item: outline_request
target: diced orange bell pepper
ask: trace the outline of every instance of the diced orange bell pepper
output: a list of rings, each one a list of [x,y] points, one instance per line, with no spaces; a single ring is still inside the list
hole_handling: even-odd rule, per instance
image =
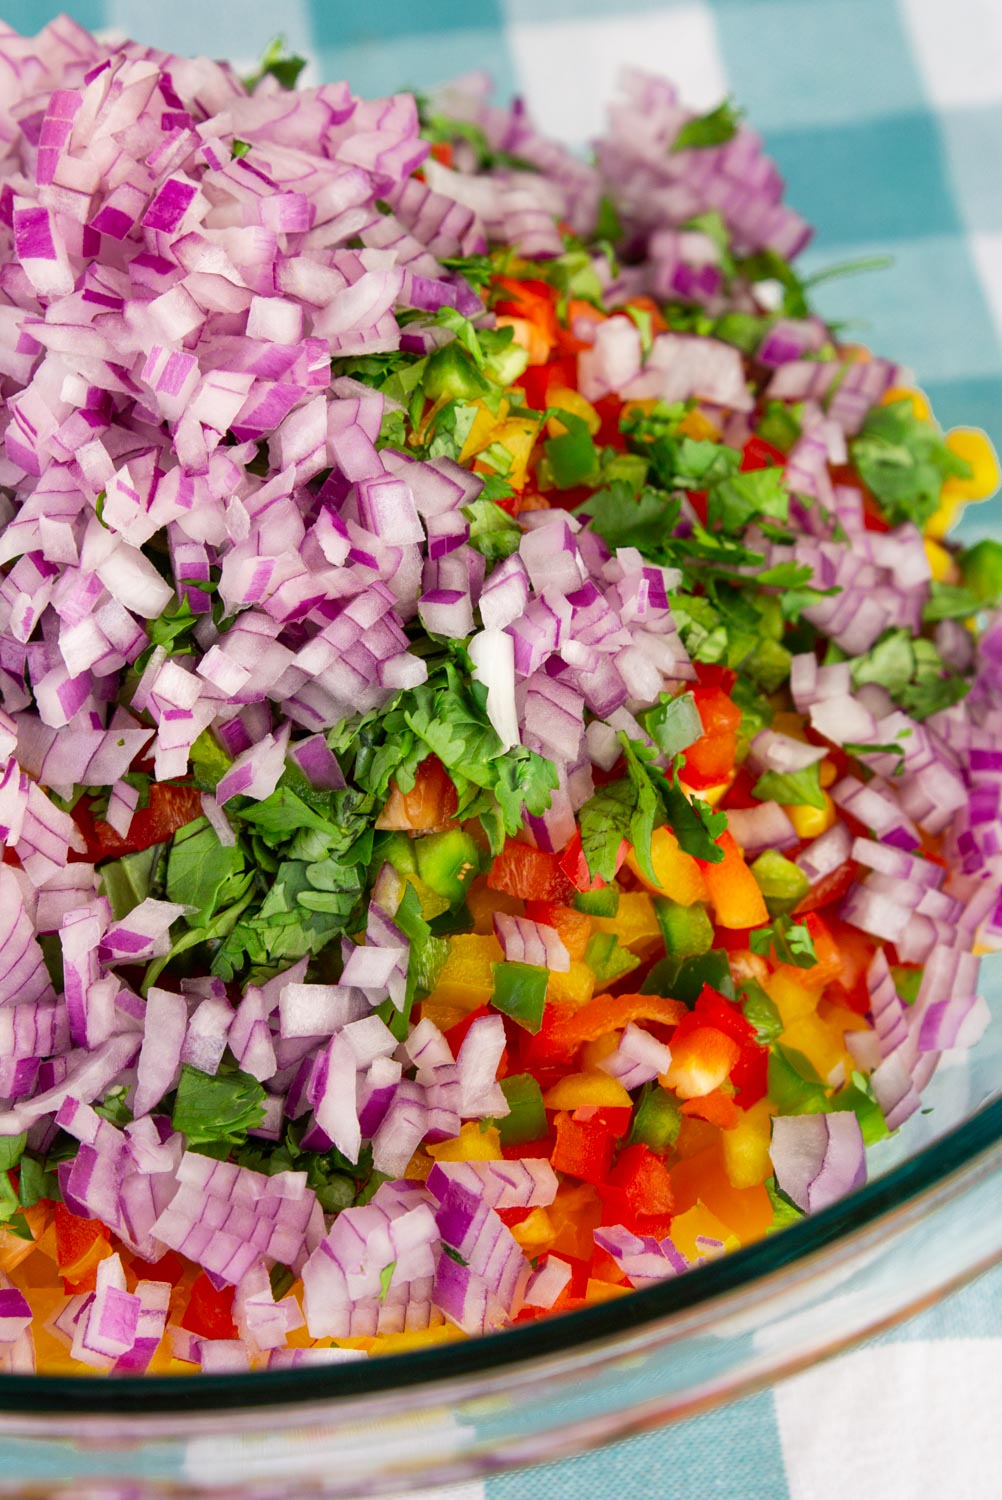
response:
[[[503,314],[497,317],[497,328],[512,328],[513,340],[528,353],[529,366],[542,366],[546,364],[553,348],[553,342],[544,329],[538,324],[530,319]]]
[[[708,1094],[683,1101],[681,1108],[683,1115],[694,1115],[707,1120],[726,1132],[733,1130],[739,1122],[742,1113],[732,1096],[717,1088]]]
[[[740,724],[741,713],[725,691],[718,687],[707,687],[700,685],[692,691],[704,730],[703,736],[685,750],[685,764],[680,776],[686,785],[695,789],[701,789],[724,782],[733,768],[737,744],[737,730]]]
[[[526,900],[563,901],[571,894],[571,884],[555,855],[536,849],[520,840],[508,839],[500,853],[494,860],[487,881],[489,887]]]
[[[532,920],[553,928],[561,938],[572,960],[582,960],[592,931],[592,920],[589,915],[558,902],[546,901],[530,901],[526,903],[525,915]]]
[[[762,893],[743,856],[729,831],[725,829],[715,842],[724,852],[724,859],[717,863],[699,862],[718,924],[723,927],[740,930],[759,926],[769,921],[769,915]]]
[[[401,792],[395,782],[391,782],[389,795],[377,819],[376,828],[384,830],[424,831],[448,826],[454,818],[458,805],[457,793],[448,773],[438,757],[430,754],[417,768],[414,787],[408,792]]]
[[[631,1108],[632,1102],[628,1092],[621,1083],[610,1074],[600,1069],[566,1074],[543,1095],[544,1106],[550,1110],[563,1110],[574,1111],[581,1108],[598,1107],[615,1107]]]
[[[838,944],[820,913],[815,911],[806,914],[802,919],[813,941],[817,962],[808,967],[802,968],[778,964],[776,972],[780,974],[792,968],[800,982],[812,989],[819,990],[842,973],[844,961]]]
[[[599,1120],[577,1121],[570,1113],[560,1112],[555,1119],[556,1144],[550,1159],[554,1170],[597,1186],[606,1180],[611,1166],[615,1147],[615,1137]]]
[[[683,1100],[706,1095],[719,1088],[739,1059],[741,1050],[737,1042],[713,1026],[700,1026],[679,1038],[673,1038],[671,1045],[671,1064],[660,1080],[666,1088],[673,1089]]]
[[[593,1041],[611,1031],[621,1030],[632,1021],[652,1021],[667,1026],[676,1026],[688,1012],[680,1001],[651,995],[634,994],[614,996],[600,995],[573,1014],[556,1020],[550,1032],[549,1039],[558,1056],[561,1049],[566,1057],[572,1055],[583,1043]]]

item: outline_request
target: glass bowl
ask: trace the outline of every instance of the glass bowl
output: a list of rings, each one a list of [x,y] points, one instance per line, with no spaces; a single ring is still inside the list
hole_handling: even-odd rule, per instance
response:
[[[1002,958],[1001,954],[984,964],[986,991],[995,1022],[971,1054],[946,1054],[926,1094],[925,1110],[871,1152],[871,1181],[847,1199],[761,1242],[660,1285],[590,1308],[468,1342],[338,1366],[233,1376],[180,1376],[130,1380],[0,1376],[0,1496],[86,1500],[185,1500],[201,1497],[279,1500],[387,1494],[552,1459],[706,1410],[823,1358],[928,1306],[1002,1257]]]

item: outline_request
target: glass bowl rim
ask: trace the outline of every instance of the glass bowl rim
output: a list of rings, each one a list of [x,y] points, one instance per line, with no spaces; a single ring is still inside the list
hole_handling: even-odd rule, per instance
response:
[[[334,1413],[340,1405],[407,1392],[419,1401],[424,1390],[450,1388],[476,1377],[494,1376],[550,1358],[572,1357],[657,1325],[666,1338],[673,1326],[725,1298],[737,1299],[773,1273],[802,1266],[811,1257],[873,1227],[885,1216],[976,1167],[1002,1140],[1002,1097],[995,1099],[912,1156],[838,1202],[752,1244],[677,1277],[592,1306],[481,1336],[366,1360],[244,1373],[138,1376],[107,1379],[70,1375],[0,1375],[0,1418],[20,1413],[34,1416],[153,1418],[197,1410],[204,1416],[242,1409],[325,1405]]]

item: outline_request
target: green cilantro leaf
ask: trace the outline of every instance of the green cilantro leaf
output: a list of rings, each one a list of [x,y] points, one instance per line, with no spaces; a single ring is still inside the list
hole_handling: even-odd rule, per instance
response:
[[[182,1069],[172,1112],[172,1127],[184,1135],[189,1147],[220,1143],[240,1144],[245,1138],[247,1130],[259,1126],[264,1116],[265,1090],[257,1080],[237,1069],[210,1075],[185,1064]]]
[[[222,845],[212,825],[203,817],[181,828],[174,836],[167,862],[166,887],[168,900],[195,908],[185,919],[191,927],[207,925],[219,907],[238,901],[245,895],[253,879],[253,873],[245,871],[244,854],[237,845],[229,847]]]
[[[799,968],[812,968],[818,963],[813,937],[805,921],[798,922],[786,914],[776,917],[772,924],[753,930],[749,935],[749,945],[752,952],[764,956],[774,955],[779,962]]]
[[[469,544],[482,554],[489,562],[496,562],[508,557],[518,549],[522,533],[516,522],[490,498],[481,497],[463,507],[463,514],[470,525]]]
[[[851,444],[852,461],[860,476],[879,502],[888,519],[895,524],[910,520],[921,527],[938,508],[943,482],[950,476],[969,478],[972,472],[969,464],[949,449],[938,425],[917,418],[910,398],[872,408],[865,420],[860,434]]]
[[[273,76],[281,87],[288,90],[294,89],[300,74],[307,65],[306,59],[295,54],[286,54],[284,38],[280,36],[273,39],[266,48],[256,72],[243,81],[247,90],[250,94],[266,76]]]
[[[742,113],[730,99],[726,99],[715,109],[707,114],[688,121],[679,131],[671,147],[673,153],[689,149],[698,149],[720,145],[732,139],[739,129]]]
[[[820,785],[820,773],[818,763],[795,772],[783,773],[768,771],[763,774],[754,786],[752,794],[761,801],[774,801],[784,806],[805,804],[823,810],[827,805],[824,792]]]

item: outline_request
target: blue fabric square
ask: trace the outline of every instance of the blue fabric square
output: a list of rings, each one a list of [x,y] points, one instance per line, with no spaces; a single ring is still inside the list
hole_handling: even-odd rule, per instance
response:
[[[819,228],[819,241],[830,246],[934,236],[957,231],[961,226],[949,184],[941,138],[934,118],[925,113],[863,122],[852,121],[828,128],[770,131],[766,142],[788,182],[788,201]]]
[[[352,0],[307,0],[312,30],[317,46],[333,49],[354,44],[385,46],[397,39],[420,34],[438,35],[466,31],[503,31],[503,18],[500,0],[480,0],[473,6],[466,0],[437,0],[433,3],[416,3],[412,0],[379,0],[379,4],[356,3]]]
[[[408,89],[424,90],[471,71],[488,68],[494,81],[496,97],[503,101],[517,91],[517,82],[503,30],[492,36],[481,30],[466,29],[439,34],[430,31],[408,36],[384,36],[348,44],[314,42],[317,75],[326,80],[348,79],[354,92],[363,97],[378,97]]]
[[[923,102],[923,91],[896,8],[889,4],[874,5],[871,0],[831,0],[823,5],[777,0],[761,0],[754,4],[723,4],[719,9],[716,29],[735,97],[747,110],[752,124],[764,130],[861,120],[918,110]]]
[[[615,1496],[630,1500],[691,1500],[695,1497],[710,1497],[714,1500],[789,1500],[778,1430],[771,1395],[763,1392],[730,1406],[659,1431],[650,1432],[600,1451],[518,1474],[490,1478],[487,1488],[490,1500],[607,1500]]]
[[[7,0],[3,8],[3,19],[16,31],[24,35],[34,35],[45,25],[63,11],[72,15],[73,19],[86,28],[92,30],[107,24],[107,11],[103,0],[75,0],[64,5],[46,3],[46,0]]]
[[[941,126],[947,159],[957,201],[966,226],[975,231],[1002,229],[1002,110],[996,106],[944,113]]]
[[[846,320],[845,337],[857,340],[913,369],[920,384],[1002,375],[1002,363],[995,328],[964,237],[942,236],[927,239],[868,242],[839,247],[835,254],[823,236],[801,263],[805,272],[886,252],[894,258],[890,268],[835,280],[818,287],[814,296],[820,311],[835,323]]]

